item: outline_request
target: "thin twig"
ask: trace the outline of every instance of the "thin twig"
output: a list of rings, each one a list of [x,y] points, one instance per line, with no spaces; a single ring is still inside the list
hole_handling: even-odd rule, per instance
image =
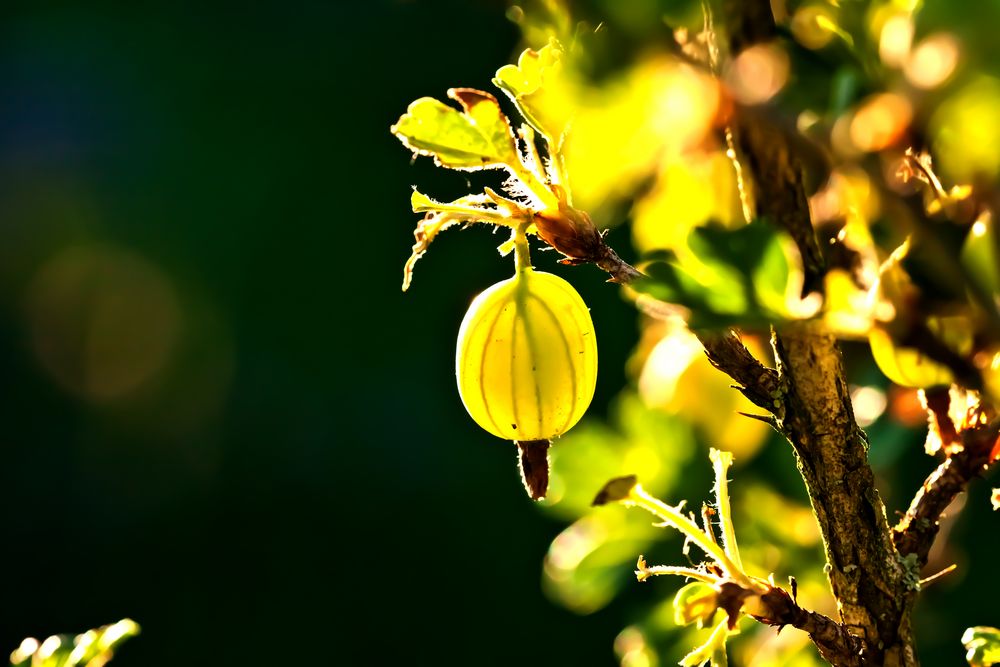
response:
[[[944,576],[951,573],[957,569],[957,564],[951,564],[937,573],[928,577],[924,578],[919,581],[920,586],[923,588]]]
[[[939,528],[939,520],[945,510],[959,493],[965,490],[971,480],[983,474],[995,461],[991,461],[991,454],[1000,432],[1000,418],[986,425],[967,429],[962,433],[962,449],[948,457],[928,477],[915,495],[907,512],[894,529],[893,536],[895,546],[901,555],[916,554],[920,566],[924,565]]]

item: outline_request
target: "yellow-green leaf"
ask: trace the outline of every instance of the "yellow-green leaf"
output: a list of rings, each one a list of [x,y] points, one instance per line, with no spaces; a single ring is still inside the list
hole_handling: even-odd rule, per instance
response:
[[[438,165],[454,169],[474,170],[520,164],[515,141],[508,121],[493,96],[485,92],[467,88],[453,88],[448,91],[448,96],[462,105],[460,110],[433,98],[423,97],[411,103],[407,111],[390,130],[414,153],[432,156]]]
[[[558,148],[558,144],[566,128],[569,116],[563,104],[554,104],[552,99],[545,98],[562,69],[562,50],[557,42],[553,41],[538,51],[527,49],[521,54],[516,65],[506,65],[498,70],[492,82],[498,87],[514,102],[520,112],[532,127],[552,143],[553,148]]]

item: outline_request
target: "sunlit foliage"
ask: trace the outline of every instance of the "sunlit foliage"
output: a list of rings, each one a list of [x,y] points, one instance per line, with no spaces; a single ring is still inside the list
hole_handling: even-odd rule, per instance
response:
[[[527,209],[538,214],[557,204],[522,171],[532,171],[562,203],[589,213],[601,229],[626,223],[644,276],[624,291],[639,309],[639,339],[629,363],[629,384],[612,404],[607,422],[589,418],[554,445],[551,488],[542,510],[569,523],[552,542],[544,561],[543,587],[552,599],[581,615],[599,611],[633,584],[628,568],[638,554],[661,550],[662,532],[618,506],[592,511],[589,501],[609,478],[636,473],[651,498],[685,497],[708,446],[737,454],[734,506],[751,578],[795,579],[799,598],[808,607],[833,615],[837,613],[826,589],[819,533],[803,494],[767,485],[773,455],[762,461],[770,431],[743,397],[707,362],[694,332],[740,326],[755,356],[765,360],[769,328],[809,322],[850,343],[851,394],[858,422],[890,443],[870,456],[878,468],[904,455],[899,443],[924,426],[916,391],[962,383],[979,390],[986,405],[1000,403],[1000,248],[994,228],[996,180],[1000,174],[1000,85],[991,62],[978,62],[971,54],[990,37],[969,19],[914,0],[847,3],[824,0],[772,3],[783,38],[728,54],[709,3],[607,2],[570,7],[557,2],[526,3],[509,11],[530,48],[493,79],[527,121],[523,131],[486,132],[503,140],[483,143],[474,161],[448,147],[414,143],[411,121],[450,118],[460,132],[457,109],[420,99],[393,129],[414,152],[433,154],[441,166],[469,170],[501,165],[526,188],[507,188],[514,204],[490,191],[443,205],[416,193],[413,209],[428,214],[418,227],[414,258],[441,228],[462,221],[507,226]],[[808,206],[828,269],[819,285],[805,284],[809,268],[790,237],[753,215],[754,203],[729,126],[735,106],[770,117],[801,144],[808,180]],[[724,626],[677,628],[701,617],[697,611],[698,583],[674,597],[665,593],[645,604],[614,642],[621,665],[726,663]],[[820,665],[801,632],[778,635],[746,623],[728,652],[740,665]],[[970,656],[989,655],[987,630],[967,635]],[[535,132],[546,140],[541,155],[535,151]],[[471,107],[452,91],[468,116]]]
[[[127,639],[139,633],[139,626],[130,619],[124,619],[113,624],[90,630],[78,635],[53,635],[41,641],[30,637],[23,640],[18,648],[10,654],[10,667],[101,667],[111,660],[116,649]]]

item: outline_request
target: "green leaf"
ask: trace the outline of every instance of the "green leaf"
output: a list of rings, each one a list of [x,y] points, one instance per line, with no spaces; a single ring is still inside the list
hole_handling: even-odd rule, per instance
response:
[[[595,514],[592,503],[601,488],[613,477],[623,477],[636,471],[636,461],[657,460],[659,465],[642,465],[642,484],[649,492],[661,495],[670,495],[672,489],[683,475],[684,463],[692,457],[695,447],[690,426],[680,418],[649,406],[630,389],[616,396],[609,409],[611,424],[604,424],[595,419],[587,419],[554,443],[551,451],[550,500],[543,504],[546,510],[563,521]],[[638,551],[631,558],[633,563]]]
[[[74,637],[70,635],[59,635],[51,636],[40,642],[32,638],[25,639],[11,655],[10,661],[11,667],[101,667],[113,657],[114,652],[123,641],[138,634],[139,626],[131,619],[124,619],[116,623],[87,631]]]
[[[767,268],[769,261],[776,269],[781,267],[772,257],[775,248],[780,248],[782,234],[765,221],[759,220],[735,229],[728,229],[714,225],[702,226],[694,228],[688,238],[688,247],[704,262],[714,264],[725,264],[731,266],[746,276],[751,276],[763,266]],[[781,277],[776,275],[774,280]]]
[[[978,221],[973,225],[961,251],[961,261],[970,279],[976,282],[982,291],[995,295],[1000,293],[1000,256],[1000,243],[996,237],[993,220],[989,219],[984,219]]]
[[[787,311],[788,285],[792,275],[792,269],[783,239],[780,235],[775,234],[766,241],[758,262],[753,268],[750,275],[757,301],[768,311],[781,314]]]
[[[550,516],[571,525],[553,541],[545,561],[543,587],[547,595],[557,603],[578,613],[592,613],[611,602],[623,589],[631,589],[636,581],[632,571],[638,554],[653,550],[652,544],[663,540],[664,532],[643,512],[637,512],[615,502],[597,510],[590,507],[595,495],[608,480],[641,469],[643,486],[651,492],[668,496],[684,474],[685,464],[696,451],[690,427],[681,419],[649,407],[632,391],[626,390],[615,399],[609,409],[611,426],[592,419],[586,419],[552,444],[550,494],[543,507]]]
[[[679,589],[673,601],[674,609],[674,620],[677,625],[688,625],[695,622],[701,627],[711,620],[718,608],[717,599],[718,595],[714,588],[706,583],[698,582],[692,582]]]
[[[662,300],[684,306],[692,310],[689,325],[693,328],[719,328],[738,322],[748,327],[786,319],[789,284],[794,278],[794,268],[788,255],[789,239],[766,223],[758,221],[734,230],[713,226],[696,227],[688,235],[687,244],[690,252],[684,256],[659,254],[652,256],[653,262],[644,267],[648,278],[637,282],[635,288]]]
[[[543,135],[553,148],[557,150],[568,123],[568,114],[553,113],[553,108],[566,108],[561,104],[552,104],[552,100],[546,100],[546,94],[551,94],[552,83],[561,73],[563,52],[558,43],[553,40],[539,51],[528,49],[521,53],[517,65],[506,65],[498,70],[492,82],[512,100],[528,123],[538,132]]]
[[[721,264],[692,270],[689,261],[683,264],[677,260],[654,262],[643,267],[647,277],[634,283],[635,288],[660,300],[685,306],[692,311],[689,323],[693,328],[706,328],[723,327],[738,320],[743,320],[749,306],[743,278],[731,268]]]
[[[861,73],[852,66],[844,65],[837,70],[832,78],[831,83],[829,110],[830,117],[835,118],[844,112],[857,100],[862,86]]]
[[[662,530],[650,522],[648,517],[622,506],[611,506],[576,521],[560,533],[553,541],[544,562],[542,586],[547,596],[567,608],[581,614],[590,614],[607,605],[623,587],[634,585],[635,579],[629,566],[635,562],[636,553],[648,549],[653,542],[662,535]]]
[[[461,110],[429,97],[421,98],[410,104],[407,111],[390,130],[414,153],[432,156],[438,165],[454,169],[474,170],[520,164],[515,140],[508,121],[495,98],[486,92],[468,88],[454,88],[448,90],[448,96],[460,104]]]
[[[966,658],[971,667],[985,667],[1000,662],[1000,629],[984,626],[969,627],[964,633],[961,640],[967,651]]]

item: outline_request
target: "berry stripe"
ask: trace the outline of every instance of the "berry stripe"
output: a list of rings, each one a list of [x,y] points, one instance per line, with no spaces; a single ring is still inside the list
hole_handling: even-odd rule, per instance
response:
[[[502,433],[493,415],[486,395],[485,384],[483,381],[485,370],[485,365],[488,354],[482,353],[480,360],[480,364],[478,378],[478,383],[483,404],[486,414],[496,433]],[[497,312],[486,332],[486,338],[484,342],[484,348],[488,345],[493,336],[493,332],[504,310],[504,305],[502,301],[497,304]]]
[[[569,342],[558,318],[549,305],[540,298],[535,295],[530,296],[537,301],[543,309],[552,319],[556,329],[562,342],[564,351],[567,357],[568,367],[570,371],[571,387],[571,405],[572,409],[568,412],[565,423],[554,434],[560,434],[568,427],[576,410],[577,403],[579,398],[577,394],[577,382],[576,371]]]

